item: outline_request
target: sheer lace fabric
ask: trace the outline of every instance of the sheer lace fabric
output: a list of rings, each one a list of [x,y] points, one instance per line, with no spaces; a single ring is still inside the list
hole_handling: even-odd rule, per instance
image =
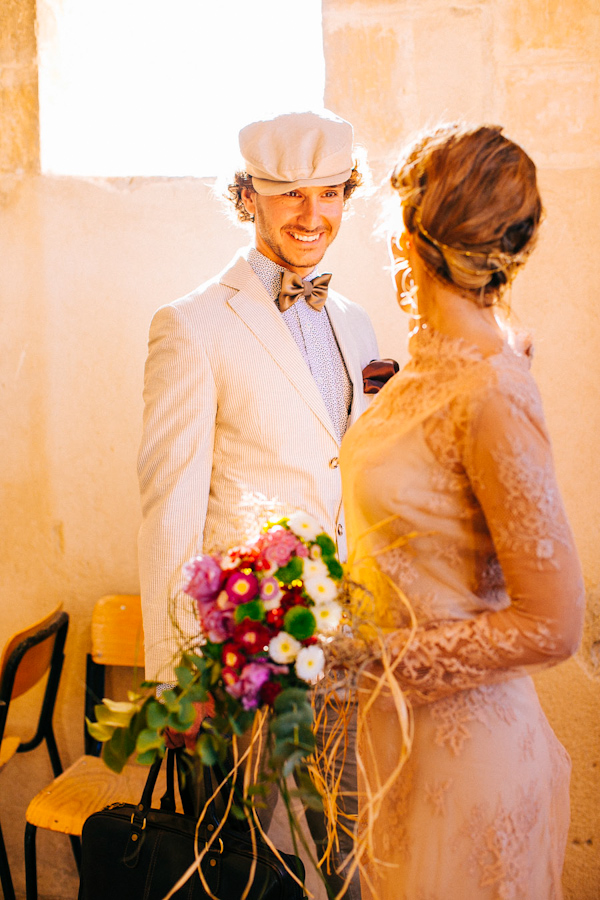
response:
[[[560,878],[568,818],[568,759],[547,724],[528,673],[568,657],[579,643],[583,613],[583,589],[579,563],[557,485],[539,394],[529,371],[529,358],[508,341],[501,353],[485,358],[477,349],[427,330],[416,337],[409,366],[389,382],[344,440],[341,457],[347,527],[358,573],[376,565],[380,574],[373,612],[397,661],[395,674],[415,709],[415,741],[408,765],[387,799],[379,830],[381,859],[393,865],[373,867],[373,876],[379,897],[412,900],[447,900],[451,897],[544,899],[561,896]],[[392,770],[398,747],[384,697],[368,713],[373,746],[388,748],[368,762],[382,775]],[[401,594],[408,596],[418,623],[409,643],[409,621]],[[399,537],[413,535],[400,547]]]

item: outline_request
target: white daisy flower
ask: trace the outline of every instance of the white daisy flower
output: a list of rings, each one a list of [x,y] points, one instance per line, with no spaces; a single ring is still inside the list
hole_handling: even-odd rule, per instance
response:
[[[279,634],[272,638],[269,644],[269,654],[276,663],[283,664],[287,664],[295,660],[302,645],[291,635],[282,630]]]
[[[321,558],[308,558],[304,560],[303,572],[303,576],[305,580],[315,577],[328,577],[328,570],[326,565]]]
[[[316,520],[305,512],[297,512],[290,517],[288,521],[288,527],[296,536],[306,541],[314,541],[318,535],[322,533],[323,529]]]
[[[309,682],[315,682],[323,671],[325,660],[323,650],[318,645],[312,645],[307,647],[303,647],[298,654],[295,667],[296,673],[300,679]]]
[[[330,632],[336,630],[341,622],[342,614],[342,608],[336,601],[329,601],[327,602],[318,603],[311,609],[317,621],[317,632]]]
[[[322,550],[319,544],[314,543],[311,547],[309,551],[309,555],[311,559],[320,559],[322,556]]]
[[[322,603],[334,600],[337,595],[338,589],[336,583],[330,578],[326,576],[314,576],[305,580],[304,587],[306,592],[315,603]]]

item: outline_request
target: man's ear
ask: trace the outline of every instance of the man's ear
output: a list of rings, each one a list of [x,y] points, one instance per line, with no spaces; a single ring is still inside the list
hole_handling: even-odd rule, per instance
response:
[[[255,216],[256,208],[256,200],[255,202],[256,195],[255,191],[251,190],[247,188],[242,188],[241,195],[242,202],[248,213],[253,217]]]

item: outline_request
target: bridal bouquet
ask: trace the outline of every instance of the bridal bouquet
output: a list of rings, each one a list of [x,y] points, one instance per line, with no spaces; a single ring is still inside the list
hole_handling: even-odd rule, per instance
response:
[[[103,744],[103,758],[109,767],[119,772],[133,754],[139,763],[150,763],[165,752],[165,730],[188,733],[197,716],[196,703],[211,703],[211,713],[194,739],[193,753],[207,766],[225,760],[233,735],[240,736],[252,728],[258,711],[268,720],[266,779],[279,782],[308,760],[315,748],[310,688],[322,675],[325,659],[322,645],[329,640],[341,624],[342,608],[336,600],[343,573],[332,538],[309,516],[302,512],[267,523],[254,541],[219,554],[197,556],[184,567],[184,592],[194,600],[202,635],[201,647],[184,649],[175,672],[178,681],[157,697],[155,683],[144,682],[141,693],[130,694],[128,703],[106,700],[95,708],[97,722],[87,722],[90,733]],[[303,777],[299,793],[308,804],[319,805],[319,795],[308,777]]]

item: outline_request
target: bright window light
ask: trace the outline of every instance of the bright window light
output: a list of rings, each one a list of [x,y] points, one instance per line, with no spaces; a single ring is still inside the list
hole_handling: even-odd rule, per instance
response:
[[[37,0],[40,114],[42,171],[49,173],[85,176],[211,176],[219,173],[237,151],[237,131],[246,123],[277,112],[308,109],[323,106],[325,73],[320,0],[302,0],[301,4],[275,0]]]

